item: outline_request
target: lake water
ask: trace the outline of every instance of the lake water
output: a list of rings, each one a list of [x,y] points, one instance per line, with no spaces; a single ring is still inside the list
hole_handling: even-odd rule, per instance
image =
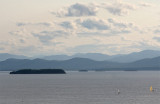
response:
[[[160,104],[160,71],[123,71],[111,71],[107,72],[69,72],[65,75],[9,75],[8,72],[0,72],[0,104]],[[151,93],[149,89],[152,84],[155,91]],[[117,94],[117,90],[118,88],[121,94]]]

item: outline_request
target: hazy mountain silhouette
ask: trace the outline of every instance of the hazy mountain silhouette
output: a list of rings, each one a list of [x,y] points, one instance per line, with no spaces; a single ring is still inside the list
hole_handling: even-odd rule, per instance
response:
[[[71,70],[76,70],[85,69],[89,70],[103,68],[115,66],[119,65],[118,63],[105,61],[95,61],[90,59],[82,58],[75,58],[71,59],[63,61],[48,60],[38,59],[31,60],[27,59],[8,59],[4,61],[0,62],[0,70],[9,70],[26,69],[40,69],[49,68],[47,69],[52,68],[60,69]]]
[[[72,56],[64,55],[49,55],[51,56],[47,56],[39,57],[39,58],[47,60],[67,60],[73,58]]]
[[[8,59],[4,61],[0,62],[0,70],[10,70],[27,69],[47,69],[45,68],[52,69],[50,68],[55,69],[74,70],[109,70],[134,70],[151,70],[160,69],[160,57],[155,57],[157,58],[145,59],[141,60],[130,63],[120,63],[105,61],[95,61],[90,59],[84,58],[75,58],[67,60],[61,61],[50,60],[36,59],[32,60],[26,59]]]
[[[48,60],[55,60],[60,61],[67,60],[78,57],[81,58],[86,58],[91,59],[97,61],[106,61],[104,60],[109,61],[123,63],[133,62],[139,60],[147,58],[152,58],[160,56],[160,51],[152,50],[146,50],[144,51],[138,52],[134,52],[130,54],[113,55],[111,56],[105,54],[97,53],[80,53],[73,55],[70,56],[66,55],[58,55],[42,56],[37,57],[35,58],[38,58]],[[34,59],[35,57],[27,57],[22,55],[16,55],[5,53],[1,53],[0,56],[0,61],[3,61],[10,58],[21,59]]]
[[[27,59],[30,58],[22,55],[16,55],[5,53],[0,53],[0,61],[2,61],[10,58],[23,59]]]
[[[108,60],[115,57],[116,56],[110,56],[105,54],[97,53],[77,53],[79,54],[70,55],[72,56],[64,55],[52,55],[48,56],[40,57],[41,59],[52,60],[66,60],[78,57],[83,58],[88,58],[93,60],[100,61]],[[118,54],[117,56],[119,56]]]
[[[148,58],[152,58],[160,56],[160,51],[152,50],[143,50],[145,51],[138,52],[134,52],[130,54],[126,55],[117,56],[111,59],[110,60],[110,61],[119,62],[123,63],[132,62],[143,59]]]
[[[87,58],[98,61],[102,61],[106,60],[116,62],[124,63],[128,62],[132,62],[146,58],[152,58],[160,56],[160,51],[152,50],[144,50],[144,51],[129,53],[131,54],[124,54],[112,55],[112,56],[104,54],[98,53],[79,53],[71,56],[65,55],[53,55],[49,56],[41,57],[41,59],[52,60],[66,60],[71,59],[77,57],[83,58]]]
[[[128,64],[127,66],[130,67],[160,67],[160,56],[158,57],[152,58],[148,58],[136,61]]]

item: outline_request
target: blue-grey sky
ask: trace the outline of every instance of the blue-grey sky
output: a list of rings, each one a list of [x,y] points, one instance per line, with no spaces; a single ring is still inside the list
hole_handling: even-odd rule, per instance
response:
[[[88,53],[101,53],[113,55],[114,54],[123,54],[145,50],[151,49],[156,50],[160,50],[160,1],[158,0],[0,0],[0,53],[8,53],[25,55],[29,56],[40,55],[63,54]]]

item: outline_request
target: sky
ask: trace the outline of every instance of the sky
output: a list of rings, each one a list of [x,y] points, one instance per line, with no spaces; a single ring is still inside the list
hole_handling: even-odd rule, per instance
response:
[[[160,0],[0,0],[0,53],[6,53],[24,55],[29,56],[42,55],[65,54],[70,55],[78,53],[101,53],[110,55],[121,54],[127,54],[133,52],[138,52],[144,50],[160,50]]]

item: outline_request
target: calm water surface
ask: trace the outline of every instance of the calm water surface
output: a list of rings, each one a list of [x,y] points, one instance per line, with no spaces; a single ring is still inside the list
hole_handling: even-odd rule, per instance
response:
[[[133,72],[127,71],[110,71],[108,72],[69,72],[65,75],[9,75],[8,72],[0,72],[0,104],[160,104],[160,71],[137,71]],[[148,88],[152,85],[155,90],[154,92],[150,92]],[[121,90],[120,91],[120,95],[117,94],[117,89]]]

